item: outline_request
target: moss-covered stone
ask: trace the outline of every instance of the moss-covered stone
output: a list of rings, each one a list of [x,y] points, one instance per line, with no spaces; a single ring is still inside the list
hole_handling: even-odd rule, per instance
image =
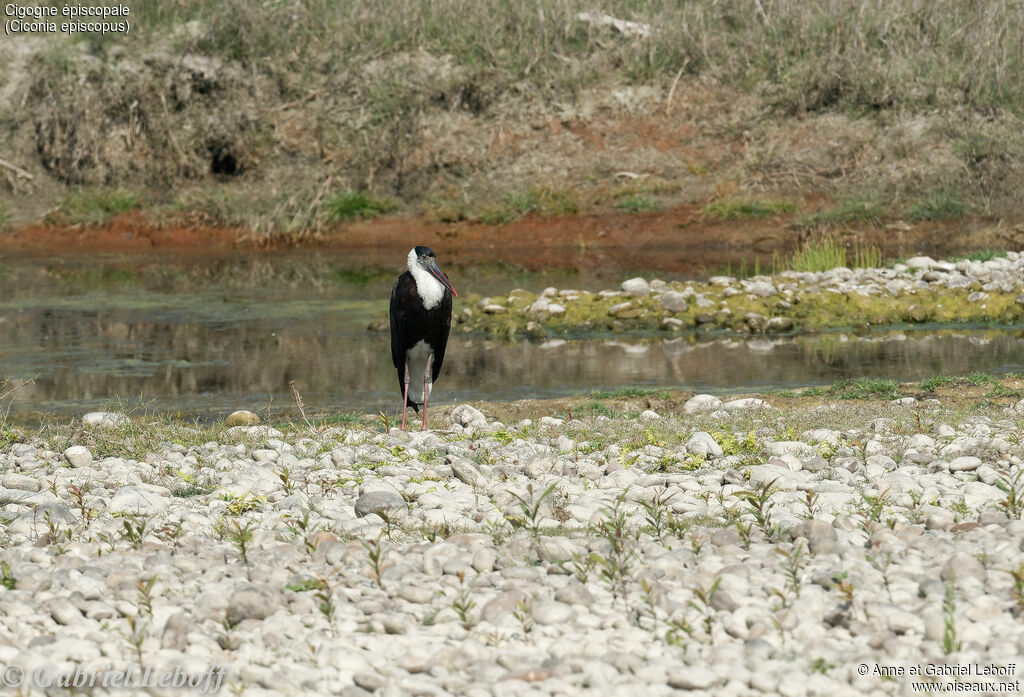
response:
[[[804,332],[847,327],[853,328],[922,323],[1012,323],[1024,320],[1024,307],[1017,301],[1018,291],[987,290],[985,296],[969,298],[979,284],[952,289],[941,286],[914,288],[895,296],[887,292],[858,291],[840,292],[815,286],[789,292],[784,301],[778,296],[765,297],[747,293],[726,293],[727,285],[689,284],[691,291],[711,301],[699,309],[696,302],[687,303],[686,309],[678,312],[666,312],[658,295],[640,297],[609,293],[597,294],[578,292],[561,295],[548,291],[547,302],[538,303],[539,295],[520,290],[512,291],[507,300],[507,312],[490,314],[477,311],[460,319],[468,331],[478,331],[493,336],[516,338],[538,337],[538,326],[546,335],[600,332],[642,331],[661,332],[727,329],[745,333],[762,333],[769,329],[775,333]],[[543,310],[546,303],[556,303],[565,310],[556,313]],[[687,284],[671,283],[669,289],[676,292],[685,291]],[[474,308],[481,298],[471,296],[465,301]],[[668,316],[681,323],[665,323]],[[537,324],[528,333],[527,324]]]

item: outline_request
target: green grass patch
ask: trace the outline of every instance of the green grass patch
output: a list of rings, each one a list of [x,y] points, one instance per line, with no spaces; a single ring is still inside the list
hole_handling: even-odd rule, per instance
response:
[[[818,240],[809,240],[789,258],[788,267],[796,271],[825,271],[846,265],[846,248],[829,237]]]
[[[634,195],[628,197],[621,201],[615,204],[615,208],[621,210],[629,212],[646,212],[658,210],[660,208],[655,201],[648,197],[640,195]]]
[[[908,216],[915,221],[926,221],[948,219],[958,219],[963,217],[965,210],[965,203],[954,193],[947,190],[935,190],[924,198],[912,204],[908,209]]]
[[[142,207],[143,201],[138,194],[122,189],[82,189],[71,193],[60,200],[57,211],[46,218],[49,222],[64,224],[100,225],[120,214]]]
[[[792,213],[796,211],[796,205],[790,201],[778,200],[725,199],[708,204],[701,210],[706,214],[711,215],[723,220],[763,218],[781,214]]]
[[[213,491],[213,487],[206,487],[195,484],[188,484],[177,488],[173,492],[173,496],[180,498],[191,498],[191,497],[208,495]]]
[[[836,383],[829,389],[828,394],[836,398],[846,400],[879,399],[892,400],[903,396],[899,391],[898,387],[899,383],[895,380],[887,378],[859,378],[852,380],[844,380]]]
[[[519,217],[533,213],[546,217],[575,214],[580,209],[571,192],[539,186],[506,195],[500,205],[484,207],[476,217],[479,221],[489,225],[503,225]]]
[[[627,387],[623,387],[612,391],[597,391],[591,392],[588,396],[593,399],[631,398],[634,397],[646,397],[650,396],[659,399],[667,399],[671,397],[670,393],[662,389],[653,388]]]
[[[975,386],[980,386],[997,383],[996,377],[990,374],[981,372],[972,372],[964,378],[965,381]]]
[[[357,191],[343,191],[328,197],[324,202],[322,208],[325,222],[331,223],[377,217],[394,211],[398,208],[397,203],[389,199],[375,197],[365,192]]]
[[[952,261],[958,261],[962,260],[984,262],[992,259],[1006,257],[1006,250],[999,250],[985,249],[960,257],[954,257],[949,260]]]
[[[801,217],[798,223],[801,227],[810,228],[815,228],[849,224],[876,224],[880,221],[883,211],[882,205],[873,199],[868,197],[859,196],[846,199],[835,206],[823,209],[809,215]]]
[[[997,382],[992,385],[991,390],[986,395],[986,397],[993,398],[1012,398],[1017,399],[1021,397],[1021,391],[1006,387]]]
[[[958,378],[938,375],[919,381],[919,388],[928,392],[933,392],[938,389],[952,385],[959,384],[960,379]]]
[[[845,246],[831,238],[809,239],[802,247],[789,257],[786,268],[798,271],[826,271],[833,268],[851,265],[855,268],[876,268],[882,266],[882,258],[880,250],[874,246],[863,248],[858,245],[852,248],[852,258]]]
[[[9,214],[6,205],[2,202],[0,202],[0,233],[6,229],[9,219]]]

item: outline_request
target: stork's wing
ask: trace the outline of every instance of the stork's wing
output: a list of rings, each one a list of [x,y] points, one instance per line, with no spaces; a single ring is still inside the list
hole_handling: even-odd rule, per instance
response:
[[[432,363],[432,381],[436,382],[439,376],[445,355],[451,324],[452,302],[452,294],[446,290],[439,309],[445,319],[445,323],[434,344],[434,357]]]
[[[398,376],[400,387],[404,386],[404,373],[405,353],[404,332],[405,320],[397,301],[399,283],[396,282],[391,294],[389,313],[391,344],[391,352],[394,366],[398,371]]]

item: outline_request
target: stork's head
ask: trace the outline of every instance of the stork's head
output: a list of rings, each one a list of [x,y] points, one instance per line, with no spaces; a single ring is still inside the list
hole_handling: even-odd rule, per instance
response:
[[[416,271],[420,271],[428,273],[438,281],[456,297],[458,295],[448,278],[438,266],[436,262],[436,255],[430,248],[423,246],[416,246],[410,252],[408,256],[408,268],[415,278],[418,275]]]

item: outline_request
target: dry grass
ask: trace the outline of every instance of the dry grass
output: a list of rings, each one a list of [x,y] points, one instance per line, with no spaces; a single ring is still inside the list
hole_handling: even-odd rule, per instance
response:
[[[703,81],[712,93],[748,96],[751,106],[741,114],[730,97],[710,111],[708,131],[724,146],[764,136],[764,124],[789,123],[788,116],[833,113],[875,120],[880,134],[892,119],[928,115],[928,138],[950,151],[950,162],[940,171],[913,171],[880,206],[894,206],[921,220],[956,214],[950,203],[984,213],[1015,202],[1015,164],[1024,151],[1019,118],[1024,102],[1024,4],[904,0],[871,3],[725,0],[594,0],[585,9],[649,26],[646,39],[578,19],[579,3],[568,0],[436,0],[432,2],[169,0],[139,5],[130,37],[54,40],[27,66],[27,99],[0,114],[12,147],[60,183],[155,191],[195,184],[227,188],[240,205],[208,200],[201,210],[237,210],[223,219],[268,236],[302,234],[339,218],[326,207],[333,192],[354,191],[413,211],[445,197],[436,217],[502,220],[529,212],[571,212],[607,183],[606,163],[577,164],[573,182],[549,181],[553,189],[575,191],[570,200],[553,202],[520,200],[540,171],[505,162],[502,176],[493,174],[506,147],[499,137],[514,125],[545,124],[567,109],[586,113],[596,93],[628,86],[653,88],[654,102],[630,106],[640,114],[669,113],[666,97],[682,78]],[[699,200],[719,179],[750,176],[740,163],[666,162],[656,176],[687,172],[674,198],[634,197],[606,205],[634,211]],[[860,168],[848,161],[807,172],[809,166],[792,155],[776,167],[791,187],[767,192],[773,198],[796,197],[810,183],[834,195],[866,188],[848,184]],[[880,208],[831,211],[842,222],[878,219]],[[903,151],[880,154],[913,170],[915,144]],[[459,196],[441,195],[454,186]],[[874,188],[892,191],[884,180]]]

